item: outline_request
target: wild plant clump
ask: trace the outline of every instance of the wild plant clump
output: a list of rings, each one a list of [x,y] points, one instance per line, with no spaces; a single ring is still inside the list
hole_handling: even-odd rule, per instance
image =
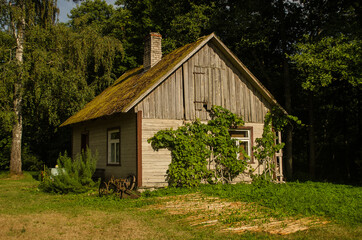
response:
[[[96,163],[98,158],[98,154],[92,154],[91,150],[88,149],[77,156],[73,161],[67,154],[65,151],[64,155],[60,154],[57,160],[58,167],[57,174],[51,175],[49,171],[45,174],[43,179],[38,188],[45,192],[62,193],[79,193],[86,192],[97,184],[92,179],[92,175],[94,174],[96,167]]]

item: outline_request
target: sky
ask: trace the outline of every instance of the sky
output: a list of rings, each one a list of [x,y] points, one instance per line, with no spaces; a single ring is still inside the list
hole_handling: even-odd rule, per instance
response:
[[[60,10],[59,17],[59,22],[66,22],[70,19],[67,16],[67,14],[69,14],[71,9],[77,6],[78,5],[74,3],[73,0],[58,0],[57,2]],[[113,3],[117,0],[107,0],[105,1],[109,4],[115,4]],[[79,1],[78,6],[80,3]]]

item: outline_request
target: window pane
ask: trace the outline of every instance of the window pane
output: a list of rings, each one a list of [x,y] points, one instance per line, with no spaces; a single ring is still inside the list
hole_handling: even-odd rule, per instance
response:
[[[115,162],[115,144],[113,143],[111,143],[111,157],[110,161],[111,163]]]
[[[120,134],[118,133],[120,132],[114,132],[112,133],[111,134],[111,139],[119,139]]]
[[[240,145],[245,152],[245,153],[249,155],[249,149],[248,142],[241,142],[241,144]]]
[[[116,154],[115,162],[119,163],[119,143],[116,143],[116,149],[115,152],[116,150],[115,156]]]
[[[240,140],[239,145],[241,149],[240,150],[239,159],[241,160],[245,159],[244,154],[245,153],[241,150],[244,150],[247,155],[249,154],[248,149],[248,142],[245,142],[241,141]]]
[[[239,130],[241,131],[236,131],[230,132],[231,137],[238,138],[248,138],[249,136],[249,131],[247,130]]]

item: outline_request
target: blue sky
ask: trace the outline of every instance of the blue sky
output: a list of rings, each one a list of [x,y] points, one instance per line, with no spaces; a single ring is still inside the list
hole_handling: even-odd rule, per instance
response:
[[[60,10],[59,17],[59,22],[66,22],[69,20],[67,16],[67,14],[69,14],[71,9],[77,6],[78,5],[74,3],[73,0],[58,0],[57,2]],[[107,0],[105,1],[109,4],[115,4],[113,3],[117,0]],[[78,4],[80,4],[79,2]]]

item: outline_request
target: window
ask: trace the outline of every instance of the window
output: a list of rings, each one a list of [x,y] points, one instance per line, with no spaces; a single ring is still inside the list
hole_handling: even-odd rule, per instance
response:
[[[115,129],[108,130],[108,139],[107,144],[108,149],[107,160],[108,165],[120,165],[120,132],[119,128]]]
[[[82,133],[81,136],[81,151],[84,151],[84,153],[89,146],[89,133],[90,132],[86,131]]]
[[[244,128],[233,130],[231,130],[230,133],[231,138],[236,140],[236,142],[237,146],[241,146],[241,147],[246,153],[250,158],[250,161],[253,162],[252,155],[252,127],[242,127]],[[238,159],[244,160],[244,155],[240,152],[239,154],[238,152]]]

